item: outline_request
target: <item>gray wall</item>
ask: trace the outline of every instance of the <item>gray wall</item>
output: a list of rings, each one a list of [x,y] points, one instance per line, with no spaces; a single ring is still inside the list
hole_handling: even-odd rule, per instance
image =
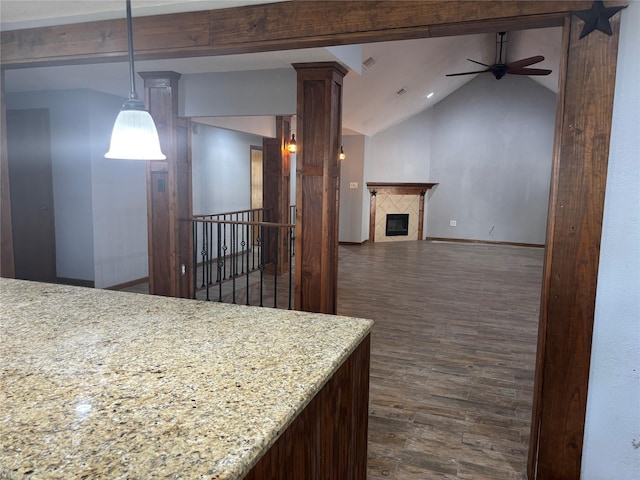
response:
[[[85,90],[7,94],[7,108],[49,108],[50,121],[55,225],[57,276],[95,282],[96,288],[104,287],[147,276],[146,197],[146,175],[145,164],[110,160],[106,161],[103,157],[108,148],[113,123],[123,102],[123,98]]]
[[[365,137],[361,135],[342,136],[343,145],[346,157],[340,164],[340,200],[339,223],[339,242],[361,243],[363,200],[363,190],[368,191],[362,181],[364,174],[365,142]],[[350,183],[356,183],[357,187],[351,188]]]
[[[545,238],[556,103],[556,95],[524,76],[507,75],[499,81],[487,74],[478,76],[438,104],[433,109],[430,174],[430,180],[439,184],[429,198],[427,208],[427,236],[436,237],[544,244]],[[458,222],[456,227],[450,227],[450,219]]]
[[[431,154],[432,120],[432,110],[426,110],[398,124],[371,137],[370,154],[366,160],[368,164],[366,182],[429,182],[429,167]]]
[[[296,108],[297,74],[293,68],[279,69],[193,74],[183,75],[180,80],[179,87],[180,113],[184,116],[194,117],[203,116],[226,116],[283,115],[295,113]]]
[[[622,13],[619,54],[617,67],[610,154],[604,210],[602,238],[596,300],[581,476],[582,480],[634,480],[640,478],[640,355],[640,221],[640,91],[638,84],[640,73],[640,2],[632,1]]]
[[[199,125],[198,133],[192,135],[192,167],[193,213],[202,215],[228,212],[249,209],[251,205],[251,183],[250,174],[251,170],[250,153],[251,146],[262,147],[262,137],[255,135],[227,130],[206,125]],[[214,230],[212,255],[216,256],[217,248],[217,230]],[[196,252],[202,252],[202,233],[199,229]],[[227,244],[230,244],[230,230],[226,228]]]
[[[435,182],[440,184],[428,192],[425,211],[425,236],[432,237],[543,244],[545,239],[556,101],[556,95],[526,77],[508,76],[498,81],[489,75],[480,75],[432,108],[364,140],[365,155],[362,182]],[[341,229],[340,238],[344,241],[364,241],[368,236],[369,196],[364,194],[360,201],[348,191],[348,182],[342,182],[341,187],[341,205]],[[349,225],[361,223],[363,228],[357,239]],[[352,159],[348,158],[342,168],[347,169]],[[457,227],[450,227],[450,220],[456,220]]]
[[[111,130],[122,103],[122,98],[93,92],[89,97],[91,114],[90,118],[91,134],[92,190],[95,285],[99,289],[146,277],[148,272],[147,207],[146,162],[106,159],[104,155],[109,146]]]
[[[6,94],[6,109],[48,109],[50,128],[56,247],[56,267],[58,277],[64,277],[90,281],[94,279],[92,214],[90,145],[89,118],[87,99],[88,91],[61,91],[57,92],[35,92]]]
[[[250,208],[250,146],[262,147],[262,137],[255,135],[232,131],[200,124],[199,133],[192,135],[192,142],[193,208],[194,214],[206,214],[233,211]]]

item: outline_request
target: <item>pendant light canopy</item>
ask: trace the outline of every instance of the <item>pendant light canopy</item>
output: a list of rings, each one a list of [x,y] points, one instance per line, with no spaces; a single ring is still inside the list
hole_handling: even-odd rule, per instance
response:
[[[109,151],[105,154],[105,158],[114,159],[147,160],[165,160],[166,156],[161,151],[157,130],[151,115],[146,110],[143,102],[139,100],[135,87],[135,70],[134,66],[131,9],[131,0],[126,0],[128,43],[129,57],[130,89],[129,99],[123,105],[116,119],[112,133]]]

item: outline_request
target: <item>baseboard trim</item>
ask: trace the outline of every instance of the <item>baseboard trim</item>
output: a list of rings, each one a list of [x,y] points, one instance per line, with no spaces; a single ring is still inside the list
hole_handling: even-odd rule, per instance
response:
[[[131,287],[137,285],[149,282],[149,277],[145,277],[133,280],[119,284],[113,285],[105,288],[108,290],[120,290]]]
[[[95,287],[95,282],[91,280],[86,280],[73,278],[61,277],[56,277],[56,283],[66,285],[93,288]]]
[[[424,237],[426,241],[448,242],[461,243],[482,244],[495,245],[500,245],[513,246],[524,247],[543,248],[546,246],[543,244],[538,244],[515,242],[496,241],[484,240],[466,239],[452,238],[430,237]]]
[[[364,243],[368,243],[368,239],[363,240],[365,241],[359,242],[349,242],[341,241],[340,240],[339,245],[346,245],[344,246],[351,245],[355,245],[360,246],[366,244]]]

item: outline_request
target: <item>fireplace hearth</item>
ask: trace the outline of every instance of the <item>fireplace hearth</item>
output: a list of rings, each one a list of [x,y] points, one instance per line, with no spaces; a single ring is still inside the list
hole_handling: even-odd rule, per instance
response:
[[[409,214],[386,214],[386,236],[408,236],[409,226]]]

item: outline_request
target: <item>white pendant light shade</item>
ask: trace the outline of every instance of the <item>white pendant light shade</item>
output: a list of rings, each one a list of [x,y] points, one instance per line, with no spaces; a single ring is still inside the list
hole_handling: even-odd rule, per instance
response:
[[[134,108],[127,108],[127,102],[117,116],[112,133],[109,151],[105,154],[105,158],[114,159],[143,160],[165,160],[166,156],[162,152],[160,147],[158,133],[154,122],[150,114],[145,110],[142,104],[142,109]]]
[[[130,89],[129,99],[123,105],[116,119],[112,132],[109,151],[105,154],[105,158],[112,159],[141,160],[165,160],[166,156],[161,151],[157,130],[151,114],[146,111],[144,103],[139,100],[135,87],[135,78],[134,55],[131,10],[131,0],[126,0],[126,9],[129,63]]]

